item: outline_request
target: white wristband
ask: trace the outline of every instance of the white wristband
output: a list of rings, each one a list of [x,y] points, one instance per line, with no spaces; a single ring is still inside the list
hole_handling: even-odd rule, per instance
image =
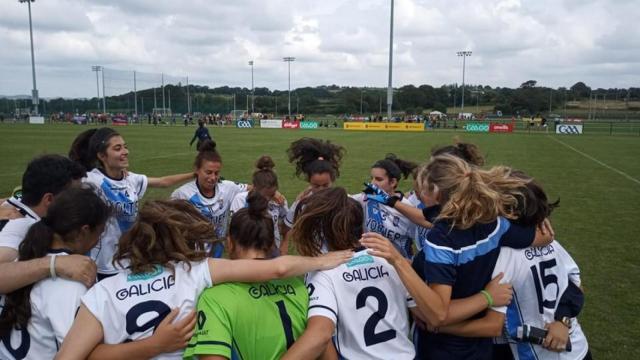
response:
[[[52,254],[50,257],[50,264],[49,268],[50,272],[50,276],[52,279],[56,279],[57,277],[57,275],[55,269],[55,261],[57,254]]]

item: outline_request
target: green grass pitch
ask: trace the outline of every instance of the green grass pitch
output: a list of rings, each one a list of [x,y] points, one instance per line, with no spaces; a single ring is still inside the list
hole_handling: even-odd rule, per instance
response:
[[[385,133],[353,132],[337,130],[239,129],[211,127],[211,131],[224,160],[223,175],[226,179],[249,182],[256,158],[263,154],[269,154],[275,159],[281,191],[292,202],[305,183],[293,176],[293,168],[286,160],[285,151],[291,141],[303,136],[317,137],[331,140],[347,148],[337,185],[347,188],[351,194],[359,191],[372,163],[390,152],[414,161],[423,161],[432,147],[451,143],[454,136],[478,145],[487,157],[489,165],[505,164],[525,171],[539,180],[553,199],[560,198],[561,204],[552,217],[557,239],[564,245],[581,267],[586,303],[580,318],[595,358],[630,359],[640,357],[640,324],[636,311],[640,306],[640,235],[640,138],[633,136],[611,136],[601,135],[563,136],[551,134],[472,134],[459,132]],[[129,145],[131,171],[154,176],[191,171],[196,149],[187,145],[196,127],[135,125],[118,128]],[[21,175],[30,158],[43,153],[66,153],[73,138],[87,127],[66,125],[6,125],[0,125],[0,152],[3,156],[0,172],[0,197],[6,197],[14,187],[20,184]],[[173,189],[150,189],[144,199],[166,198]],[[408,190],[412,183],[407,180],[401,183],[402,190]]]

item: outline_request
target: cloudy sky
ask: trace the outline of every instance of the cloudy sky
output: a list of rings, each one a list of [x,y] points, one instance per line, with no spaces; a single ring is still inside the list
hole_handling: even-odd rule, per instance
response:
[[[292,87],[336,84],[340,85],[385,87],[387,82],[390,0],[75,0],[39,0],[32,4],[37,81],[41,97],[65,96],[90,97],[96,94],[95,74],[91,70],[92,64],[128,72],[107,71],[107,95],[133,88],[132,71],[138,71],[138,88],[150,87],[161,80],[151,73],[166,73],[167,83],[188,75],[190,83],[214,86],[251,86],[250,59],[255,61],[255,86],[287,89],[287,65],[281,57],[293,55],[297,59],[291,66]],[[640,27],[636,23],[640,13],[637,0],[396,0],[395,5],[393,86],[428,84],[436,86],[462,81],[462,59],[456,56],[456,50],[472,50],[473,54],[467,61],[466,83],[514,87],[531,78],[543,86],[568,87],[581,80],[593,87],[640,87]],[[31,80],[27,6],[15,0],[0,1],[0,95],[30,94]]]

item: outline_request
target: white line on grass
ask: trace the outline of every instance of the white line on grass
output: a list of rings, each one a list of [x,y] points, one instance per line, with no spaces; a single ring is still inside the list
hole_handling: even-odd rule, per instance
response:
[[[634,182],[640,185],[640,180],[634,178],[626,173],[619,170],[593,157],[587,154],[556,138],[552,136],[546,136],[549,138],[574,151],[579,154],[595,162],[608,169],[613,171]]]

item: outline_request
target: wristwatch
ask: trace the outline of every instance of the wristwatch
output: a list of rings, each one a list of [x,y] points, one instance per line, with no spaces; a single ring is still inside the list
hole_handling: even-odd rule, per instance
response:
[[[563,316],[559,321],[569,329],[571,329],[572,325],[571,318],[566,316]]]

